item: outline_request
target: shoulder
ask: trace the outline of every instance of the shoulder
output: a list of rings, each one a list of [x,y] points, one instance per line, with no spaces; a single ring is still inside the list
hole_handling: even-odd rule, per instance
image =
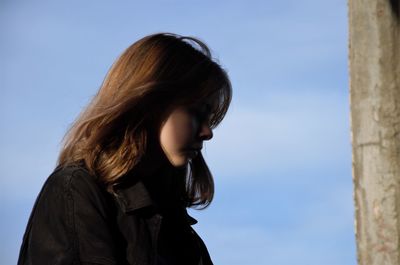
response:
[[[110,261],[114,258],[113,233],[110,228],[113,224],[114,208],[109,194],[84,167],[77,166],[57,167],[46,181],[36,201],[29,220],[21,248],[19,264],[28,264],[32,260],[46,262],[36,262],[40,264],[72,264],[74,259],[88,260],[92,263],[101,264],[96,257],[107,257]],[[91,242],[96,242],[95,246]]]
[[[70,165],[62,167],[57,167],[51,174],[48,178],[44,185],[44,189],[55,189],[61,191],[67,192],[79,190],[94,191],[100,191],[104,189],[100,183],[96,179],[96,177],[89,173],[89,172],[85,167],[76,165]]]
[[[37,198],[32,214],[32,220],[41,223],[46,223],[48,218],[51,218],[51,223],[54,223],[54,227],[59,227],[61,225],[68,230],[74,231],[84,223],[88,221],[94,223],[98,223],[98,220],[109,220],[114,213],[114,202],[111,194],[106,191],[98,182],[94,176],[90,174],[88,170],[80,166],[68,166],[56,168],[53,173],[49,176]]]
[[[98,185],[96,179],[95,181],[95,176],[91,175],[87,169],[83,166],[75,165],[68,165],[66,166],[60,166],[55,169],[48,178],[45,184],[48,185],[58,185],[72,182],[79,183],[87,183],[87,185]]]
[[[103,207],[108,205],[111,194],[108,193],[103,185],[83,166],[69,165],[68,166],[56,168],[46,181],[39,195],[39,200],[44,201],[56,207],[55,203],[62,201],[68,205],[72,205],[75,210],[79,207],[85,206]]]

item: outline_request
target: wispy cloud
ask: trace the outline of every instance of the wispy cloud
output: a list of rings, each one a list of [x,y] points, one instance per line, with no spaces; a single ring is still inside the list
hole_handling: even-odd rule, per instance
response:
[[[302,209],[300,213],[289,216],[276,223],[262,221],[276,218],[276,210],[270,210],[272,205],[264,204],[257,208],[257,201],[248,202],[247,207],[252,208],[246,213],[240,213],[243,209],[235,205],[236,194],[232,194],[229,208],[232,212],[225,211],[224,218],[216,218],[212,216],[212,211],[222,211],[222,205],[215,207],[218,209],[210,209],[210,212],[193,213],[200,221],[196,228],[205,240],[216,263],[221,264],[276,264],[283,265],[296,264],[300,265],[319,264],[335,265],[356,264],[355,251],[355,241],[352,224],[351,190],[345,186],[338,186],[333,188],[319,200],[307,202],[298,197],[298,203],[292,206]],[[283,202],[279,207],[286,208],[291,206]],[[285,193],[284,187],[276,187],[281,193]],[[249,224],[245,219],[253,219]],[[265,214],[265,218],[258,218]],[[269,196],[264,194],[258,196]],[[263,212],[259,212],[261,208]]]
[[[206,146],[205,155],[214,169],[221,173],[237,177],[249,175],[260,175],[256,173],[291,167],[297,170],[313,167],[324,168],[348,167],[350,155],[350,145],[347,96],[343,94],[319,92],[310,94],[285,92],[281,94],[276,93],[270,96],[263,105],[259,104],[251,107],[234,106],[226,119],[216,131],[215,138]]]

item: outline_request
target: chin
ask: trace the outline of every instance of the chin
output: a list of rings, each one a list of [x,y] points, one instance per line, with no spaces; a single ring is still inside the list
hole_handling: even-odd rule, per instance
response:
[[[187,166],[188,162],[189,162],[189,158],[185,157],[178,157],[180,158],[176,158],[170,159],[170,161],[171,165],[175,167],[182,167]]]

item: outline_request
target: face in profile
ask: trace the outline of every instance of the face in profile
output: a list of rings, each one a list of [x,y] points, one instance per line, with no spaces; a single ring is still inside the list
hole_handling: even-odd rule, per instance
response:
[[[209,124],[211,112],[211,102],[206,101],[188,106],[179,106],[172,110],[161,126],[159,137],[160,146],[171,164],[176,167],[185,166],[189,161],[200,153],[203,146],[203,142],[212,139],[213,134]]]

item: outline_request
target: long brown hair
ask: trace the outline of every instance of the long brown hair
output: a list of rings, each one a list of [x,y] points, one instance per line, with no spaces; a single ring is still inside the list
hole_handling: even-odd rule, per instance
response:
[[[212,59],[210,51],[206,45],[198,39],[169,33],[159,33],[142,38],[125,50],[112,66],[98,92],[76,120],[64,137],[64,144],[59,157],[58,166],[64,166],[76,163],[83,163],[90,172],[109,188],[138,165],[146,152],[146,148],[150,139],[150,126],[154,121],[154,117],[159,117],[165,115],[165,110],[177,105],[193,103],[211,96],[217,97],[218,103],[212,111],[210,123],[212,128],[218,125],[224,117],[230,104],[232,91],[229,79],[225,71]],[[201,154],[191,160],[190,173],[185,180],[185,196],[188,206],[196,206],[201,205],[205,207],[211,202],[214,192],[213,178]]]

